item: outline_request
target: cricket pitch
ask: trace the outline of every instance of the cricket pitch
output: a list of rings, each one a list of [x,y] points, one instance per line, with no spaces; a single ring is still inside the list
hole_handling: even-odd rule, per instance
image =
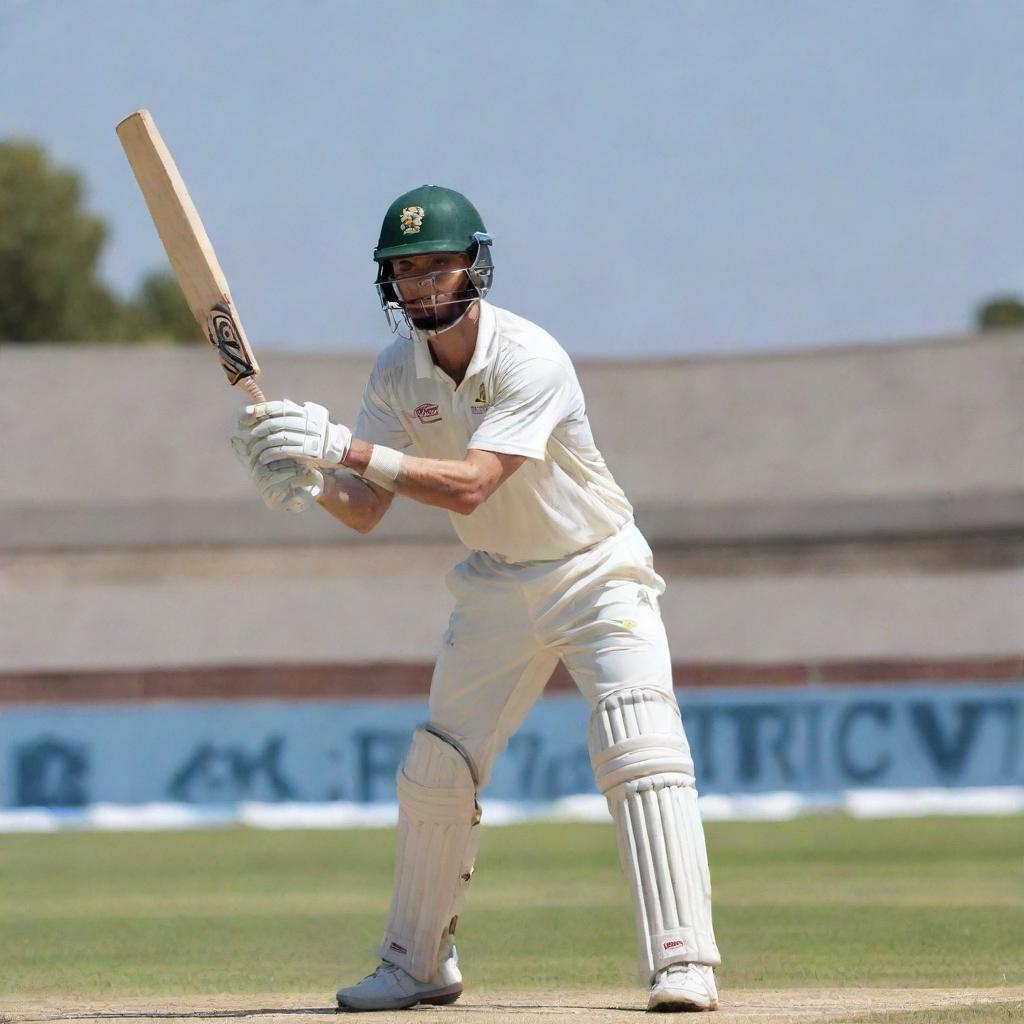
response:
[[[955,1009],[999,1007],[1007,1020],[1024,1010],[1024,987],[973,989],[888,989],[854,988],[766,990],[746,989],[723,993],[722,1006],[708,1024],[744,1024],[753,1020],[778,1024],[821,1024],[894,1015],[898,1021],[907,1013],[915,1014],[910,1020],[927,1020],[926,1010],[944,1011],[942,1019],[955,1019]],[[39,1024],[43,1022],[249,1020],[267,1024],[297,1024],[303,1020],[341,1020],[323,995],[268,995],[224,996],[73,1001],[55,997],[7,1000],[1,1020],[11,1024]],[[411,1018],[409,1010],[368,1014],[344,1014],[385,1024],[421,1019],[439,1024],[512,1021],[527,1018],[552,1021],[584,1020],[607,1024],[634,1021],[643,1010],[643,991],[618,989],[601,992],[468,992],[452,1007],[418,1007]],[[980,1017],[968,1010],[968,1020],[1001,1019]]]

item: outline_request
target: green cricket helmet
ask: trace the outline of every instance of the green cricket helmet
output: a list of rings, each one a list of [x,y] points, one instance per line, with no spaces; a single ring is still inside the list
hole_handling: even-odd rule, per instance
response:
[[[378,265],[376,285],[383,308],[393,328],[397,330],[402,321],[428,333],[440,333],[436,328],[448,329],[461,319],[473,301],[484,298],[490,289],[493,277],[493,264],[490,251],[492,241],[477,210],[467,198],[454,190],[432,185],[423,185],[397,198],[388,209],[373,256]],[[433,327],[411,323],[393,283],[391,260],[437,252],[466,253],[470,258],[465,289],[445,304],[459,308],[441,311],[435,298]]]

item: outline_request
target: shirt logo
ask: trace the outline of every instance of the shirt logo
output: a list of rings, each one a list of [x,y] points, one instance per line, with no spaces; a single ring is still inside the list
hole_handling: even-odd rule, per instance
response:
[[[471,406],[471,413],[475,415],[483,415],[488,409],[485,386],[482,382],[479,387],[478,393]]]
[[[418,233],[420,232],[425,215],[425,211],[422,207],[416,206],[403,208],[401,215],[401,232],[406,235]]]
[[[414,415],[424,424],[440,421],[442,418],[440,414],[438,405],[430,403],[423,403],[414,409]]]

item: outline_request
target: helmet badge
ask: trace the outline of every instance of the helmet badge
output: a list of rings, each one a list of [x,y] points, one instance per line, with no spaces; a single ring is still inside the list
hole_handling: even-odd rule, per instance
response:
[[[403,208],[401,215],[401,230],[404,235],[416,234],[420,232],[425,215],[424,208],[417,206]]]

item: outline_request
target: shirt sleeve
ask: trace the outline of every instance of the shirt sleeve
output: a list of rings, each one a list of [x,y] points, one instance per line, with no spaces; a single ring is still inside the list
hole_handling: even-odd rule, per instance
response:
[[[538,459],[544,459],[549,437],[556,426],[571,413],[577,386],[571,369],[552,359],[534,358],[522,362],[509,372],[499,384],[488,411],[480,425],[471,437],[468,448],[520,455]]]
[[[375,444],[379,444],[399,450],[406,450],[414,444],[401,419],[389,401],[381,379],[375,367],[365,387],[353,432],[354,437]]]

